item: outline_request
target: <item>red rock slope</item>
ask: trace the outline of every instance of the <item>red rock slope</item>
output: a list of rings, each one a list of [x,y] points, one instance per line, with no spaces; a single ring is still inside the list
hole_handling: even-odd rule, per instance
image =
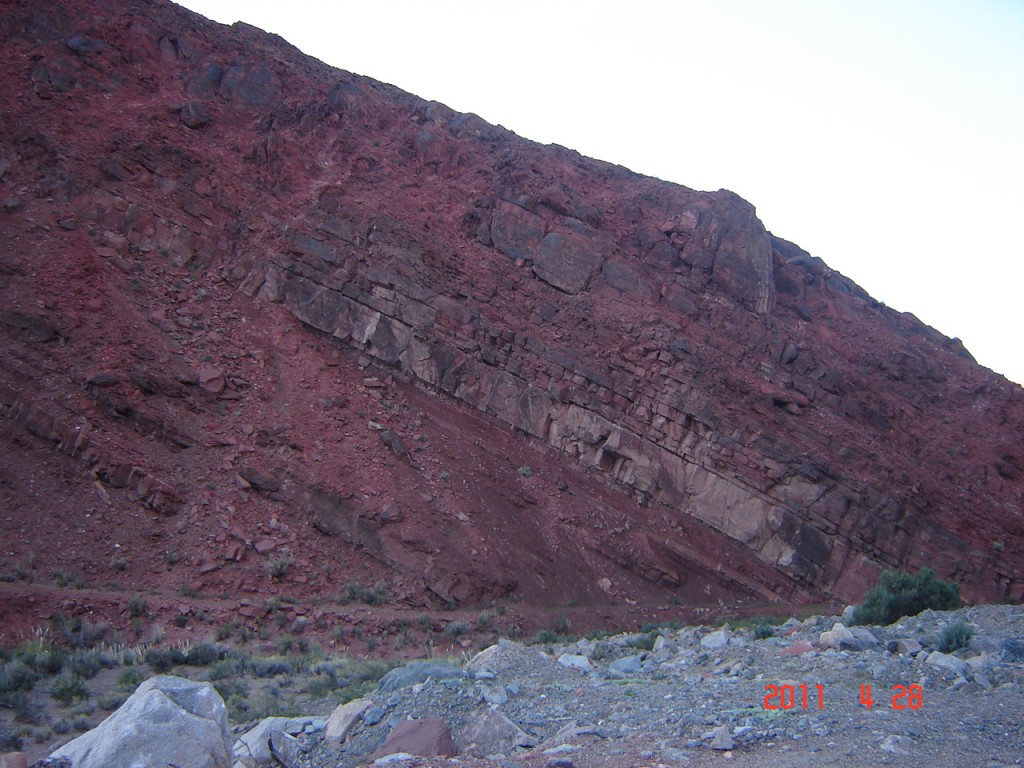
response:
[[[274,591],[269,562],[291,559],[284,581],[324,597],[351,579],[380,580],[391,596],[413,606],[512,598],[547,606],[620,602],[856,599],[881,568],[930,566],[975,599],[1020,599],[1024,529],[1024,390],[974,363],[959,343],[879,303],[819,260],[765,230],[751,205],[729,192],[700,193],[518,137],[511,132],[371,80],[334,70],[253,27],[216,25],[166,2],[3,1],[0,21],[4,108],[0,117],[0,375],[2,536],[9,568],[44,557],[51,570],[176,589],[187,583],[229,595]]]

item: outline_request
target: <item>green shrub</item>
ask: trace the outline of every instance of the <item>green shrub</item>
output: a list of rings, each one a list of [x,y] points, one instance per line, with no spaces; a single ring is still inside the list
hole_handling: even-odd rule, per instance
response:
[[[87,700],[89,696],[88,691],[82,678],[69,671],[64,671],[53,680],[50,687],[50,694],[53,699],[67,706],[71,704],[76,700]]]
[[[915,615],[925,610],[952,610],[960,607],[959,585],[936,578],[932,570],[923,567],[915,576],[905,572],[886,571],[881,575],[879,583],[868,592],[862,605],[855,610],[853,624],[888,625],[903,617]]]
[[[186,660],[185,653],[180,649],[161,649],[152,647],[146,650],[145,660],[154,671],[161,674],[169,671],[176,665],[184,664]]]
[[[552,644],[557,642],[558,638],[551,630],[543,629],[536,633],[531,642],[534,644]]]
[[[102,667],[101,659],[98,652],[81,650],[76,652],[68,658],[65,664],[65,668],[82,678],[87,679],[91,679],[97,675]]]
[[[97,701],[98,707],[102,710],[110,712],[120,707],[128,697],[124,692],[113,691],[109,691],[102,694]]]
[[[344,602],[358,601],[370,606],[375,606],[384,605],[387,601],[387,595],[383,585],[379,583],[372,587],[364,587],[357,581],[353,581],[347,585]]]
[[[126,668],[119,673],[117,680],[117,686],[131,689],[137,687],[143,681],[144,677],[142,672],[135,668]]]
[[[528,477],[532,476],[533,472],[532,468],[527,465],[523,465],[518,468],[517,471],[518,474],[523,477]]]
[[[0,665],[0,693],[30,690],[40,676],[24,662],[20,660],[14,660]]]
[[[185,655],[185,663],[192,666],[207,666],[220,659],[223,655],[219,647],[214,644],[207,642],[201,642],[190,647]]]
[[[294,558],[291,553],[285,553],[279,557],[272,559],[265,564],[266,572],[274,579],[280,579],[284,577],[295,563]]]
[[[950,653],[968,646],[973,636],[973,628],[968,624],[962,620],[958,620],[944,627],[940,644],[940,650],[946,653]]]
[[[148,600],[143,596],[137,594],[130,597],[128,607],[129,615],[134,618],[144,617],[146,615],[148,608]]]
[[[250,668],[253,675],[260,678],[268,678],[288,674],[293,670],[289,660],[279,657],[254,658],[250,663]]]
[[[757,624],[754,628],[754,635],[755,639],[760,640],[769,638],[775,636],[775,627],[769,624]]]

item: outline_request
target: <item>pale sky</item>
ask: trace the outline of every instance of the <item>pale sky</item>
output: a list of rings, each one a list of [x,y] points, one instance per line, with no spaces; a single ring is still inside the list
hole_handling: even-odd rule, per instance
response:
[[[307,0],[183,0],[181,4],[223,24],[241,20],[276,34],[332,66],[366,75],[503,126],[530,140],[564,146],[636,171],[701,190],[731,189],[755,205],[767,229],[820,257],[892,308],[914,314],[946,335],[960,337],[979,362],[1019,383],[1024,382],[1024,304],[1019,296],[1024,278],[1024,54],[1024,0],[656,0],[603,1],[369,0],[360,3]]]

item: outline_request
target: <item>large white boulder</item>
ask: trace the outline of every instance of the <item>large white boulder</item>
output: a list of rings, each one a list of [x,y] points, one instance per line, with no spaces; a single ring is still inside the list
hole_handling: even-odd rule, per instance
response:
[[[75,768],[148,768],[171,765],[181,768],[230,768],[232,760],[232,742],[224,702],[212,685],[172,676],[159,676],[143,682],[126,702],[98,726],[53,752],[51,758],[69,758]]]

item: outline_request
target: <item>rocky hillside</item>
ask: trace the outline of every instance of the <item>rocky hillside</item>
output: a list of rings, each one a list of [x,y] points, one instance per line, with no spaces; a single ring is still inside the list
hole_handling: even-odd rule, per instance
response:
[[[177,593],[220,595],[218,609],[258,624],[270,592],[319,596],[307,618],[319,621],[346,584],[378,589],[397,610],[513,601],[539,607],[608,606],[650,613],[676,603],[856,600],[882,568],[929,566],[977,600],[1019,600],[1024,590],[1024,390],[974,363],[959,343],[882,304],[799,247],[766,231],[751,205],[729,192],[700,193],[518,137],[508,130],[313,60],[278,38],[242,24],[225,28],[163,1],[3,0],[0,24],[4,108],[0,116],[0,500],[7,582],[0,620],[37,623],[55,608],[124,617],[126,596],[60,594],[67,582],[153,589],[158,619],[192,614]]]
[[[151,677],[104,723],[56,749],[39,768],[98,768],[124,764],[144,753],[155,763],[264,768],[349,768],[368,764],[446,768],[544,768],[719,765],[815,767],[824,764],[845,768],[868,765],[986,766],[992,768],[1021,764],[1024,664],[1023,614],[1019,606],[981,606],[952,613],[927,611],[886,627],[846,627],[835,616],[786,621],[781,627],[665,629],[543,646],[526,646],[504,640],[457,665],[444,660],[418,661],[389,671],[366,696],[332,707],[327,701],[300,716],[267,718],[230,728],[224,704],[212,685],[172,676]],[[968,630],[956,648],[943,643],[959,628]]]

